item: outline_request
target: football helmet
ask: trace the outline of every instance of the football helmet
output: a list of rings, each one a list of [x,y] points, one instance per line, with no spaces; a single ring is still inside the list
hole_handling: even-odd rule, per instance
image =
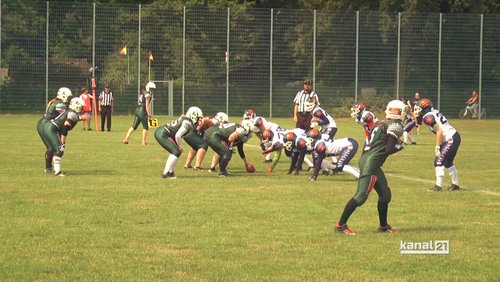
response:
[[[215,115],[214,119],[218,120],[221,124],[223,124],[228,123],[229,119],[227,114],[223,112],[219,112]]]
[[[414,113],[417,117],[422,115],[432,110],[433,106],[432,102],[430,99],[426,98],[422,99],[414,106]]]
[[[201,109],[197,107],[191,107],[187,110],[186,115],[189,119],[190,118],[193,123],[196,124],[199,120],[203,118],[203,114]]]
[[[79,114],[82,112],[84,105],[84,103],[82,99],[78,97],[72,98],[69,104],[69,108]]]
[[[357,118],[361,117],[361,116],[366,108],[366,106],[364,102],[359,102],[354,104],[353,104],[351,108],[351,117],[353,118]]]
[[[268,129],[266,129],[262,134],[262,139],[265,140],[269,140],[269,141],[273,140],[274,136],[274,135],[273,131],[272,131]]]
[[[154,82],[150,81],[146,84],[145,88],[147,92],[151,92],[155,90],[156,88],[156,86]]]
[[[313,139],[315,139],[319,138],[321,134],[320,135],[320,131],[316,128],[313,128],[308,131],[307,132],[307,137],[309,137]]]
[[[253,109],[251,108],[250,108],[246,110],[243,115],[243,119],[245,120],[254,119],[256,115]]]
[[[58,91],[57,94],[57,98],[61,100],[64,103],[68,103],[71,98],[73,97],[72,93],[70,89],[65,87],[61,87]]]
[[[406,117],[406,104],[400,100],[391,100],[387,105],[385,113],[386,113],[386,118],[391,119],[395,119],[404,120]]]
[[[251,129],[253,126],[253,122],[251,120],[247,119],[248,120],[244,120],[241,122],[241,126],[244,128],[245,132],[245,135],[249,135],[251,133]]]

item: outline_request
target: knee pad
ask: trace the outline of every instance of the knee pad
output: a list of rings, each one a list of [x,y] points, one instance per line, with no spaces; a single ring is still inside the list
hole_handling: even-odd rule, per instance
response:
[[[435,166],[436,177],[444,177],[445,173],[445,167],[443,166],[437,166],[436,168]]]

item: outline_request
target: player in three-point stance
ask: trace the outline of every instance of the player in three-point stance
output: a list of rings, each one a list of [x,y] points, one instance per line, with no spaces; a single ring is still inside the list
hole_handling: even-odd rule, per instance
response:
[[[406,106],[401,100],[394,100],[389,102],[385,111],[387,120],[376,123],[371,132],[370,138],[364,149],[359,161],[360,171],[360,175],[356,192],[346,205],[340,219],[335,227],[336,232],[346,235],[356,235],[347,225],[348,220],[358,206],[363,205],[374,188],[378,195],[378,202],[377,206],[379,217],[380,226],[378,232],[395,233],[399,231],[391,227],[387,222],[388,206],[391,199],[391,191],[384,173],[381,168],[388,156],[397,152],[403,148],[403,143],[399,140],[403,134],[404,127],[402,122],[406,116]]]
[[[182,144],[183,139],[190,131],[196,127],[199,121],[204,117],[201,109],[197,107],[191,107],[187,110],[186,114],[167,124],[156,129],[155,134],[155,138],[162,147],[170,153],[166,161],[164,171],[161,178],[171,179],[175,179],[176,177],[174,173],[176,163],[183,151]]]
[[[435,147],[435,158],[434,162],[436,177],[435,186],[427,191],[432,192],[438,192],[442,190],[443,179],[445,174],[445,169],[447,169],[452,182],[448,189],[450,191],[456,191],[460,190],[458,179],[458,172],[453,162],[459,148],[461,141],[460,135],[455,128],[451,126],[447,119],[438,110],[434,109],[431,100],[424,98],[415,107],[415,114],[422,117],[421,121],[428,126],[430,131],[436,134]]]

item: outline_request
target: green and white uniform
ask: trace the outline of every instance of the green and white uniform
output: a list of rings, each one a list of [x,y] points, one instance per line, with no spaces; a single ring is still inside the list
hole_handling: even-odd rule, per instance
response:
[[[135,111],[135,115],[134,120],[132,126],[135,131],[139,125],[140,124],[142,124],[143,129],[148,130],[149,128],[148,121],[148,117],[146,107],[146,100],[148,99],[152,99],[152,95],[150,92],[144,91],[143,90],[138,97],[138,106]]]
[[[213,126],[207,129],[204,135],[204,138],[208,145],[220,156],[219,165],[221,172],[227,172],[227,166],[232,156],[232,147],[237,146],[239,155],[243,160],[245,156],[243,149],[243,145],[249,138],[248,134],[242,126],[238,124],[234,123],[227,123],[219,126]],[[238,140],[233,143],[229,142],[229,137],[233,132],[238,132]]]
[[[373,187],[379,196],[379,201],[387,203],[391,201],[391,192],[388,186],[386,178],[381,168],[389,155],[398,151],[402,148],[399,140],[402,136],[404,131],[404,126],[400,120],[385,120],[375,124],[372,130],[368,143],[365,147],[362,155],[359,160],[360,174],[357,191],[353,198],[361,206],[366,200]]]

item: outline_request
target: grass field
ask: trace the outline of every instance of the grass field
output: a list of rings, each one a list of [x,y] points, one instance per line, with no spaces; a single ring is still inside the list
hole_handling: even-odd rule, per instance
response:
[[[160,178],[168,154],[157,144],[151,130],[148,147],[140,147],[140,132],[135,132],[129,145],[122,145],[121,141],[132,121],[132,116],[114,116],[112,132],[85,132],[79,126],[69,133],[63,165],[68,177],[58,178],[44,173],[44,147],[36,132],[36,126],[39,116],[25,115],[2,115],[0,137],[0,220],[0,281],[25,280],[156,280],[247,281],[418,280],[471,280],[498,281],[500,274],[500,164],[500,121],[450,120],[462,135],[462,142],[456,162],[463,191],[432,193],[425,191],[434,185],[433,151],[434,137],[425,127],[416,139],[418,143],[389,158],[384,167],[393,195],[389,210],[389,223],[402,231],[398,234],[378,234],[377,197],[374,192],[363,207],[357,209],[349,221],[349,226],[357,232],[358,236],[343,236],[333,233],[333,227],[356,188],[357,181],[348,175],[322,176],[313,184],[308,179],[308,171],[296,176],[285,175],[290,162],[284,157],[273,174],[268,174],[255,137],[245,151],[258,170],[254,175],[246,173],[242,162],[236,154],[229,165],[230,177],[222,179],[213,173],[183,169],[185,154],[177,164],[176,181]],[[404,255],[400,253],[400,242],[427,242],[433,240],[450,240],[449,255]],[[352,137],[363,143],[363,129],[350,119],[338,119],[339,130],[336,137]],[[292,126],[291,119],[274,119],[286,129]],[[208,167],[212,153],[209,149],[203,166]],[[159,117],[161,125],[171,119]],[[445,187],[451,183],[446,174]],[[357,165],[359,151],[352,164]]]

